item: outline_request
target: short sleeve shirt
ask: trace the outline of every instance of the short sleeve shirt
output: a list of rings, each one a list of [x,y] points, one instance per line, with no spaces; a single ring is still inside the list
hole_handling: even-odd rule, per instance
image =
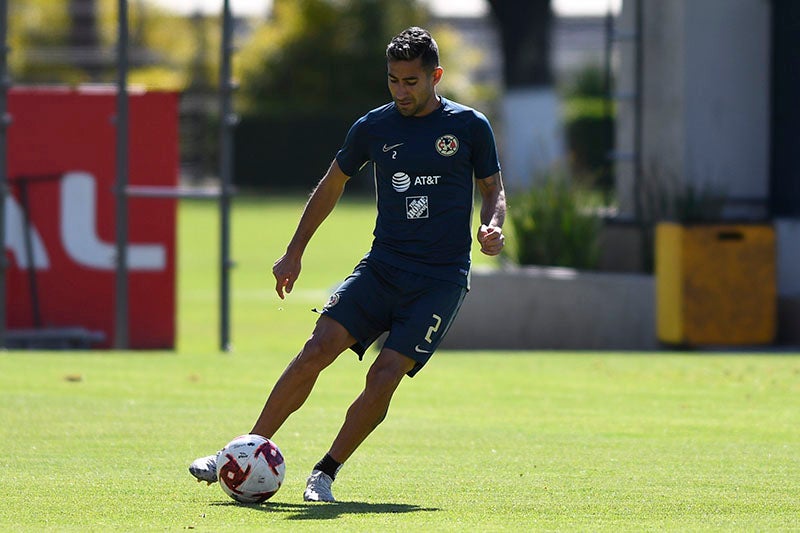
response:
[[[401,269],[460,284],[467,288],[470,264],[474,179],[484,179],[497,173],[500,169],[493,132],[486,116],[472,109],[441,97],[441,106],[424,117],[407,117],[398,112],[393,102],[372,110],[353,124],[336,159],[343,173],[352,176],[367,163],[371,163],[376,188],[377,216],[373,244],[367,257],[392,264]]]

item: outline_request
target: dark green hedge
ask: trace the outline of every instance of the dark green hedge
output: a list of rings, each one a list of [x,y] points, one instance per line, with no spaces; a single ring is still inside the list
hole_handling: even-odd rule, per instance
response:
[[[350,126],[359,117],[331,115],[327,116],[285,117],[278,116],[264,117],[244,117],[235,129],[234,142],[234,180],[239,187],[266,189],[291,192],[309,192],[324,174],[344,140]],[[373,183],[358,176],[348,184],[348,190],[371,190]]]

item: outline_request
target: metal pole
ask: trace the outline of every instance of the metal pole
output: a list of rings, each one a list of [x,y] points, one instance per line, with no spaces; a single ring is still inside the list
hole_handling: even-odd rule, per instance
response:
[[[0,0],[0,348],[6,348],[6,273],[7,267],[5,249],[6,237],[5,216],[5,204],[8,193],[7,166],[7,128],[10,123],[10,118],[7,112],[7,92],[10,85],[7,69],[7,56],[8,52],[7,41],[8,9],[7,0]]]
[[[634,91],[635,95],[634,128],[634,173],[633,178],[635,218],[641,229],[641,255],[645,269],[649,271],[654,267],[653,262],[651,229],[645,219],[650,214],[645,212],[643,182],[644,178],[643,173],[644,169],[642,152],[643,148],[643,76],[644,60],[643,21],[643,0],[636,0],[635,7],[635,86]]]
[[[232,266],[230,255],[230,207],[232,191],[232,130],[236,123],[236,117],[232,110],[232,94],[233,86],[231,78],[232,32],[232,17],[229,0],[223,0],[221,54],[219,82],[220,114],[220,166],[221,192],[219,199],[220,233],[220,349],[227,352],[231,350],[230,331],[230,270]]]
[[[128,0],[118,0],[118,74],[116,126],[116,183],[114,192],[116,200],[116,240],[115,323],[114,348],[120,350],[127,349],[129,345],[128,326],[128,263],[127,259],[128,241],[128,215],[126,189],[128,182],[128,128],[129,124],[127,80],[128,70]]]
[[[609,2],[605,19],[605,23],[604,76],[604,112],[603,117],[606,140],[609,151],[605,159],[605,173],[604,177],[609,181],[604,183],[608,188],[607,196],[611,197],[611,192],[616,186],[616,178],[614,174],[614,162],[611,155],[615,150],[614,125],[612,103],[612,55],[614,24],[614,20],[610,2]]]
[[[614,25],[613,14],[609,6],[604,21],[604,90],[605,94],[604,105],[604,109],[606,116],[610,116],[612,96],[612,80],[611,69]]]

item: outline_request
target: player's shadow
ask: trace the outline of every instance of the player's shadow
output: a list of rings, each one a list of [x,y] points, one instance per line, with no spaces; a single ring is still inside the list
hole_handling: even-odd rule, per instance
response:
[[[319,520],[334,519],[346,514],[400,514],[420,512],[435,512],[441,510],[437,508],[427,508],[409,504],[349,502],[338,501],[331,503],[302,503],[266,502],[262,504],[245,505],[254,510],[265,512],[271,512],[292,513],[285,519],[290,520]],[[224,502],[215,505],[244,505],[233,502]]]

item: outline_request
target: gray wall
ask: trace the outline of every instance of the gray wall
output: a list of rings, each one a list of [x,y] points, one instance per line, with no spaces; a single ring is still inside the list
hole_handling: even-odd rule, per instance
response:
[[[643,13],[642,132],[643,179],[709,185],[729,196],[767,201],[769,185],[770,3],[764,0],[642,0]],[[624,100],[618,107],[617,150],[630,152],[634,149],[633,127],[636,109],[632,100]],[[635,88],[635,45],[626,42],[621,44],[617,91],[632,92]],[[623,213],[635,212],[633,195],[634,169],[632,162],[621,162],[617,168],[617,185]],[[618,27],[625,30],[635,30],[635,0],[624,0]]]
[[[751,197],[767,201],[769,186],[770,2],[762,0],[697,0],[685,2],[686,65],[683,91],[685,95],[685,156],[684,171],[690,181],[709,179],[722,185],[727,193],[735,197]]]

